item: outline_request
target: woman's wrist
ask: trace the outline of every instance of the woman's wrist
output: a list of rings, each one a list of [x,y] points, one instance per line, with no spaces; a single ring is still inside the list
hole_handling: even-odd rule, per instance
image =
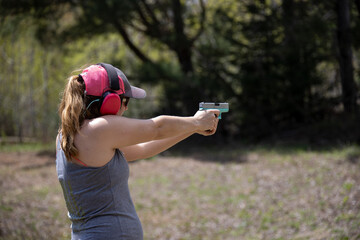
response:
[[[195,133],[199,131],[201,124],[200,126],[200,122],[198,118],[194,116],[188,118],[192,119],[191,120],[193,126],[192,128],[192,132]]]

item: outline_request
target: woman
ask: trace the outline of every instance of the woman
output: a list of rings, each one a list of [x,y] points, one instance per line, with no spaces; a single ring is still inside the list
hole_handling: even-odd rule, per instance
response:
[[[199,111],[192,117],[161,116],[146,120],[133,119],[122,117],[123,113],[127,110],[130,98],[143,98],[147,95],[144,90],[130,85],[125,75],[118,69],[108,64],[97,64],[86,68],[80,75],[70,77],[64,90],[59,109],[61,121],[57,143],[56,166],[59,180],[62,187],[68,210],[68,215],[72,223],[72,239],[143,239],[143,234],[141,224],[136,212],[129,192],[128,185],[129,169],[126,161],[131,161],[148,158],[164,151],[184,139],[195,133],[207,136],[214,134],[217,128],[219,111]]]

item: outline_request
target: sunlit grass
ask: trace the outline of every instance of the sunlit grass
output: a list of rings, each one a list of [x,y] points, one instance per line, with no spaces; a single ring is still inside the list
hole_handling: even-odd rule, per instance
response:
[[[359,200],[360,190],[357,185],[360,178],[359,165],[360,152],[358,146],[346,146],[339,148],[311,150],[303,148],[272,148],[265,146],[244,148],[201,148],[181,153],[181,151],[169,152],[163,156],[130,164],[130,175],[129,184],[133,200],[144,229],[145,240],[178,239],[188,240],[197,239],[222,240],[249,239],[360,239],[360,204]],[[5,152],[2,156],[9,157],[0,167],[1,178],[0,211],[1,226],[5,239],[70,239],[70,224],[61,189],[56,176],[55,165],[44,164],[54,160],[52,156],[29,154],[26,149],[24,153]],[[12,157],[22,156],[20,162],[11,164]],[[26,167],[35,161],[37,168]],[[50,226],[44,233],[43,224]]]
[[[0,152],[21,152],[38,151],[55,150],[55,142],[43,143],[38,142],[34,142],[32,143],[27,143],[7,144],[0,144]]]

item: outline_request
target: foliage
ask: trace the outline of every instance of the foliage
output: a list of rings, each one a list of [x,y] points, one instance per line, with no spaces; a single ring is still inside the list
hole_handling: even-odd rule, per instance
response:
[[[58,79],[60,59],[57,58],[58,50],[54,49],[45,48],[38,43],[33,35],[34,31],[31,18],[27,17],[10,17],[2,24],[0,44],[1,48],[2,70],[0,74],[0,78],[2,87],[0,90],[1,106],[0,110],[1,120],[0,130],[3,135],[30,136],[43,137],[47,138],[49,128],[55,128],[56,122],[56,112],[52,111],[57,107],[59,82],[55,80]]]
[[[18,135],[44,137],[54,134],[57,123],[55,111],[61,89],[67,76],[75,69],[97,62],[110,62],[124,70],[133,84],[143,84],[149,89],[150,101],[133,104],[139,109],[130,111],[129,116],[145,117],[160,113],[182,115],[189,115],[195,112],[200,101],[229,101],[231,110],[219,132],[226,134],[245,133],[259,138],[297,126],[327,119],[343,110],[344,94],[339,65],[341,54],[338,49],[337,34],[340,30],[334,1],[326,2],[293,0],[217,1],[144,0],[128,1],[109,0],[105,1],[66,0],[56,1],[43,0],[37,1],[1,1],[0,20],[1,29],[0,36],[1,58],[5,64],[0,80],[10,87],[1,89],[1,131],[3,135]],[[351,16],[350,28],[352,35],[354,63],[359,59],[359,10],[356,4],[349,4]],[[354,65],[355,85],[359,83],[359,67]]]

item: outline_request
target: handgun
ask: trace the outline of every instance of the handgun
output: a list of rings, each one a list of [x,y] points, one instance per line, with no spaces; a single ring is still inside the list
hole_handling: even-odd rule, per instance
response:
[[[224,112],[228,112],[229,110],[229,104],[227,103],[222,103],[206,102],[203,102],[199,103],[199,110],[203,110],[216,109],[220,111],[220,113],[218,117],[218,119],[221,119],[221,114]]]

